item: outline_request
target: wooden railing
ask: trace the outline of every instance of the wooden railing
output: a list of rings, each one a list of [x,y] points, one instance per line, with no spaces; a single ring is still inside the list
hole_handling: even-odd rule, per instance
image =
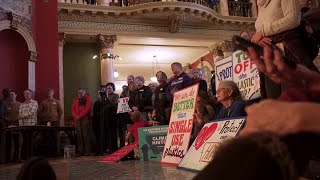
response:
[[[198,4],[214,9],[217,4],[218,0],[59,0],[59,3],[67,3],[76,4],[93,5],[112,6],[118,6],[120,7],[131,6],[139,4],[155,2],[161,1],[170,2],[178,1],[187,2]]]
[[[228,5],[229,13],[230,16],[235,16],[248,17],[252,17],[252,3],[251,3],[247,1],[228,1]]]

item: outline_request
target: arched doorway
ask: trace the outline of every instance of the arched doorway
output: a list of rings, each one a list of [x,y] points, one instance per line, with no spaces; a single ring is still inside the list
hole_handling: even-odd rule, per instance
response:
[[[0,55],[1,53],[0,60],[0,65],[1,69],[0,74],[0,89],[6,88],[10,88],[15,89],[18,93],[18,99],[22,101],[23,97],[22,94],[23,90],[29,87],[28,80],[28,65],[30,57],[30,53],[26,41],[23,36],[19,33],[13,30],[9,29],[5,29],[0,32]]]
[[[19,66],[18,71],[21,68],[25,68],[25,66],[21,67],[21,66],[25,64],[20,64],[22,61],[27,64],[27,71],[9,72],[14,73],[22,76],[23,82],[25,82],[25,78],[27,78],[27,86],[23,85],[18,85],[20,86],[16,88],[22,88],[24,89],[28,88],[35,91],[35,65],[37,54],[35,44],[32,36],[25,27],[20,24],[17,24],[13,19],[12,21],[8,20],[0,21],[1,40],[0,45],[0,54],[1,52],[0,61],[4,55],[2,54],[6,53],[6,59],[15,58],[15,60],[22,57],[26,59],[24,60],[26,61],[20,60],[18,64],[11,63],[10,65]],[[10,87],[5,84],[1,82],[0,84],[0,88],[6,87]],[[0,76],[8,77],[3,72]],[[25,48],[27,45],[27,55],[25,55]],[[22,53],[18,52],[23,48]],[[18,73],[24,73],[27,72],[27,75]],[[15,62],[14,60],[9,62]],[[0,63],[1,67],[2,67],[1,61]],[[20,82],[16,82],[17,85]],[[15,88],[14,86],[10,88]],[[9,48],[10,46],[10,50],[8,50]],[[6,70],[10,70],[9,68]],[[6,82],[8,81],[3,81]]]

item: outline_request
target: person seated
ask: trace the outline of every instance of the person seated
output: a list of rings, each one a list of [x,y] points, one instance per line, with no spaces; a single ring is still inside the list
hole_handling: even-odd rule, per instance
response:
[[[163,126],[164,122],[164,118],[161,115],[157,109],[153,109],[152,112],[149,112],[148,115],[149,122],[148,120],[148,125],[152,126],[156,126],[162,124]]]
[[[195,112],[193,116],[194,117],[193,120],[193,130],[190,138],[190,142],[189,145],[192,145],[193,141],[195,140],[206,122],[208,122],[207,120],[209,116],[209,113],[207,109],[205,104],[200,103],[196,103],[195,110]]]
[[[208,94],[209,93],[207,93],[203,91],[198,91],[198,95],[196,99],[196,105],[201,104],[203,104],[205,106],[205,110],[207,113],[205,117],[204,116],[204,121],[206,122],[213,121],[211,120],[215,119],[215,111],[213,107],[212,106],[214,102],[212,102]]]
[[[246,116],[245,108],[246,104],[244,100],[242,98],[240,91],[235,82],[231,81],[221,81],[218,87],[217,92],[217,100],[223,104],[223,106],[218,115],[216,119],[230,118],[237,117]]]
[[[213,177],[220,180],[230,180],[234,179],[241,180],[298,180],[303,174],[307,165],[306,157],[308,156],[303,149],[306,144],[303,139],[293,136],[283,139],[274,134],[266,132],[261,132],[239,137],[225,141],[219,146],[215,152],[213,159],[193,180],[197,180],[210,179],[207,177]]]
[[[137,143],[139,142],[138,135],[138,128],[146,127],[148,123],[143,120],[139,111],[134,111],[130,113],[130,118],[133,123],[130,127],[126,136],[126,141],[130,143]],[[139,159],[140,158],[139,147],[137,146],[134,150],[135,158]]]
[[[16,179],[19,180],[56,180],[57,178],[55,173],[52,167],[46,159],[38,157],[33,157],[24,163]]]

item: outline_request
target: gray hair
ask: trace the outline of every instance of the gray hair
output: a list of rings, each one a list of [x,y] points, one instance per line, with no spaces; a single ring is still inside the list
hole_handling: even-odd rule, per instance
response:
[[[232,91],[231,97],[233,98],[231,99],[237,100],[241,100],[243,99],[240,91],[236,83],[232,81],[226,80],[224,81],[220,81],[220,84],[219,85],[223,86],[225,88],[230,90],[231,91]]]
[[[196,70],[201,77],[203,72],[202,69],[199,68],[195,68],[194,70],[193,68],[193,74]]]
[[[142,81],[143,85],[145,82],[144,77],[142,76],[137,76],[133,79],[136,80],[137,80],[137,79],[141,81]]]

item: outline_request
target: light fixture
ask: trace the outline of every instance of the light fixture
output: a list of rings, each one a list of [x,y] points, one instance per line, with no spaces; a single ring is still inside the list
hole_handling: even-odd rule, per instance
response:
[[[150,79],[151,81],[156,82],[157,82],[156,74],[160,69],[159,64],[157,59],[157,55],[153,55],[152,68],[153,72],[152,76],[153,75]]]
[[[95,55],[94,54],[93,59],[96,59],[97,57],[97,55]]]
[[[115,69],[114,73],[114,77],[117,77],[115,78],[119,77],[119,74]]]
[[[119,60],[122,61],[123,60],[122,57],[119,57]]]

